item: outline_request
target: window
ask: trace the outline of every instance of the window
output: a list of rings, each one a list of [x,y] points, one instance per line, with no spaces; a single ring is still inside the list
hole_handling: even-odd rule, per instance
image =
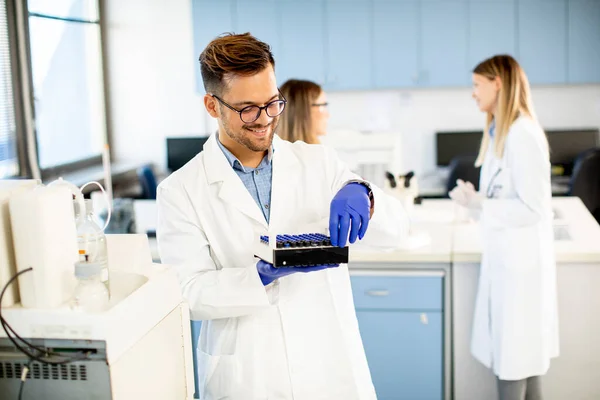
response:
[[[29,41],[30,49],[38,159],[42,173],[65,166],[92,160],[99,160],[106,138],[106,127],[99,16],[97,0],[28,0],[29,20]]]
[[[19,167],[17,155],[16,119],[15,114],[13,85],[12,64],[11,60],[9,30],[7,16],[7,7],[6,0],[0,0],[0,104],[0,179],[15,176],[19,173]]]

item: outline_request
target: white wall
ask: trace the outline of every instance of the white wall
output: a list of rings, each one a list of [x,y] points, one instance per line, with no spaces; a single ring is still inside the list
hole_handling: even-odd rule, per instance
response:
[[[199,135],[213,130],[216,126],[204,110],[201,97],[195,93],[194,74],[198,55],[193,53],[191,10],[191,2],[187,0],[106,0],[108,29],[107,33],[113,144],[117,161],[151,161],[163,168],[165,163],[165,137],[177,135]],[[402,165],[419,173],[425,173],[435,169],[435,130],[483,129],[484,117],[477,109],[470,95],[470,88],[461,89],[415,90],[329,93],[331,119],[330,130],[351,129],[365,131],[388,131],[402,135],[404,159]],[[533,88],[533,97],[538,115],[544,128],[600,127],[600,85],[586,86]]]
[[[180,136],[199,135],[205,132],[205,114],[202,98],[195,93],[194,61],[198,58],[193,51],[191,11],[191,2],[187,0],[106,0],[105,20],[107,24],[106,34],[109,90],[113,153],[116,161],[151,161],[163,169],[166,163],[165,137],[170,136]]]
[[[435,167],[435,132],[457,130],[482,130],[485,119],[484,114],[480,113],[471,97],[471,89],[464,89],[387,91],[371,92],[329,93],[328,99],[331,117],[329,125],[331,131],[339,129],[354,129],[364,131],[389,131],[402,135],[403,168],[413,169],[420,174],[431,172]],[[600,85],[589,86],[549,87],[533,88],[533,99],[536,111],[544,129],[563,128],[600,127]]]

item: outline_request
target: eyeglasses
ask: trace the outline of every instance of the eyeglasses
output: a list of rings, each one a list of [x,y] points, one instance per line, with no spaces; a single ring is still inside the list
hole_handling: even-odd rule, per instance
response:
[[[214,94],[209,94],[226,107],[238,113],[241,120],[245,123],[251,123],[257,120],[260,116],[263,109],[267,115],[272,118],[279,116],[283,111],[287,102],[284,98],[272,101],[263,106],[251,105],[245,107],[240,110],[233,107]]]
[[[325,103],[314,103],[310,105],[312,106],[319,107],[321,108],[326,107],[328,106],[328,102],[323,102]]]

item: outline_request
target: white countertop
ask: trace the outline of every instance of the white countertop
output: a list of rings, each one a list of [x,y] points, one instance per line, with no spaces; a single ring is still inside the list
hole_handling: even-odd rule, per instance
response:
[[[350,269],[357,263],[391,263],[395,262],[410,263],[450,263],[452,259],[452,241],[456,211],[457,206],[446,200],[427,200],[421,205],[416,205],[411,215],[411,236],[407,242],[400,244],[399,248],[386,251],[376,251],[363,248],[359,245],[351,247],[350,258]]]
[[[427,233],[431,239],[430,243],[424,246],[413,248],[401,248],[389,251],[368,251],[357,246],[351,249],[350,264],[351,269],[353,263],[388,263],[399,262],[403,263],[450,262],[481,262],[481,238],[478,222],[464,222],[465,210],[455,205],[449,200],[428,200],[416,207],[411,218],[413,222],[412,228],[413,232]],[[579,199],[572,197],[555,197],[552,203],[558,217],[555,221],[555,229],[562,229],[568,234],[569,238],[555,241],[556,260],[560,263],[577,263],[600,262],[600,227]]]
[[[481,238],[478,224],[461,222],[466,211],[448,199],[424,200],[422,205],[416,205],[411,217],[412,222],[411,231],[413,237],[395,249],[385,251],[375,250],[363,247],[359,244],[351,247],[349,268],[357,267],[364,268],[364,263],[424,263],[481,262]],[[555,220],[555,226],[563,227],[570,236],[570,240],[555,240],[556,260],[560,263],[575,263],[600,262],[600,227],[579,199],[572,197],[555,197],[553,201],[553,207],[560,217]],[[156,241],[151,237],[150,244],[153,254],[157,257]]]
[[[579,198],[573,197],[558,197],[553,199],[552,203],[558,218],[555,219],[555,229],[563,229],[571,238],[554,241],[556,259],[558,263],[577,263],[600,262],[600,226],[593,218]],[[481,262],[481,238],[478,223],[462,223],[456,225],[454,233],[453,250],[453,261],[458,262]]]

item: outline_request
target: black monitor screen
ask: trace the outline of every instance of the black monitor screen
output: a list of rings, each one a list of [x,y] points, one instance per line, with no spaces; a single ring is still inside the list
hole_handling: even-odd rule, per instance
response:
[[[565,167],[565,174],[569,174],[574,162],[578,155],[590,149],[595,148],[600,146],[600,132],[596,129],[572,129],[570,130],[548,130],[546,131],[550,148],[550,159],[552,165],[560,165]]]
[[[436,137],[437,166],[448,166],[453,159],[458,156],[477,155],[479,151],[483,132],[481,131],[465,131],[461,132],[437,132]]]
[[[201,152],[205,143],[208,139],[208,137],[179,137],[175,138],[167,138],[167,167],[172,173],[182,167],[200,152]]]

